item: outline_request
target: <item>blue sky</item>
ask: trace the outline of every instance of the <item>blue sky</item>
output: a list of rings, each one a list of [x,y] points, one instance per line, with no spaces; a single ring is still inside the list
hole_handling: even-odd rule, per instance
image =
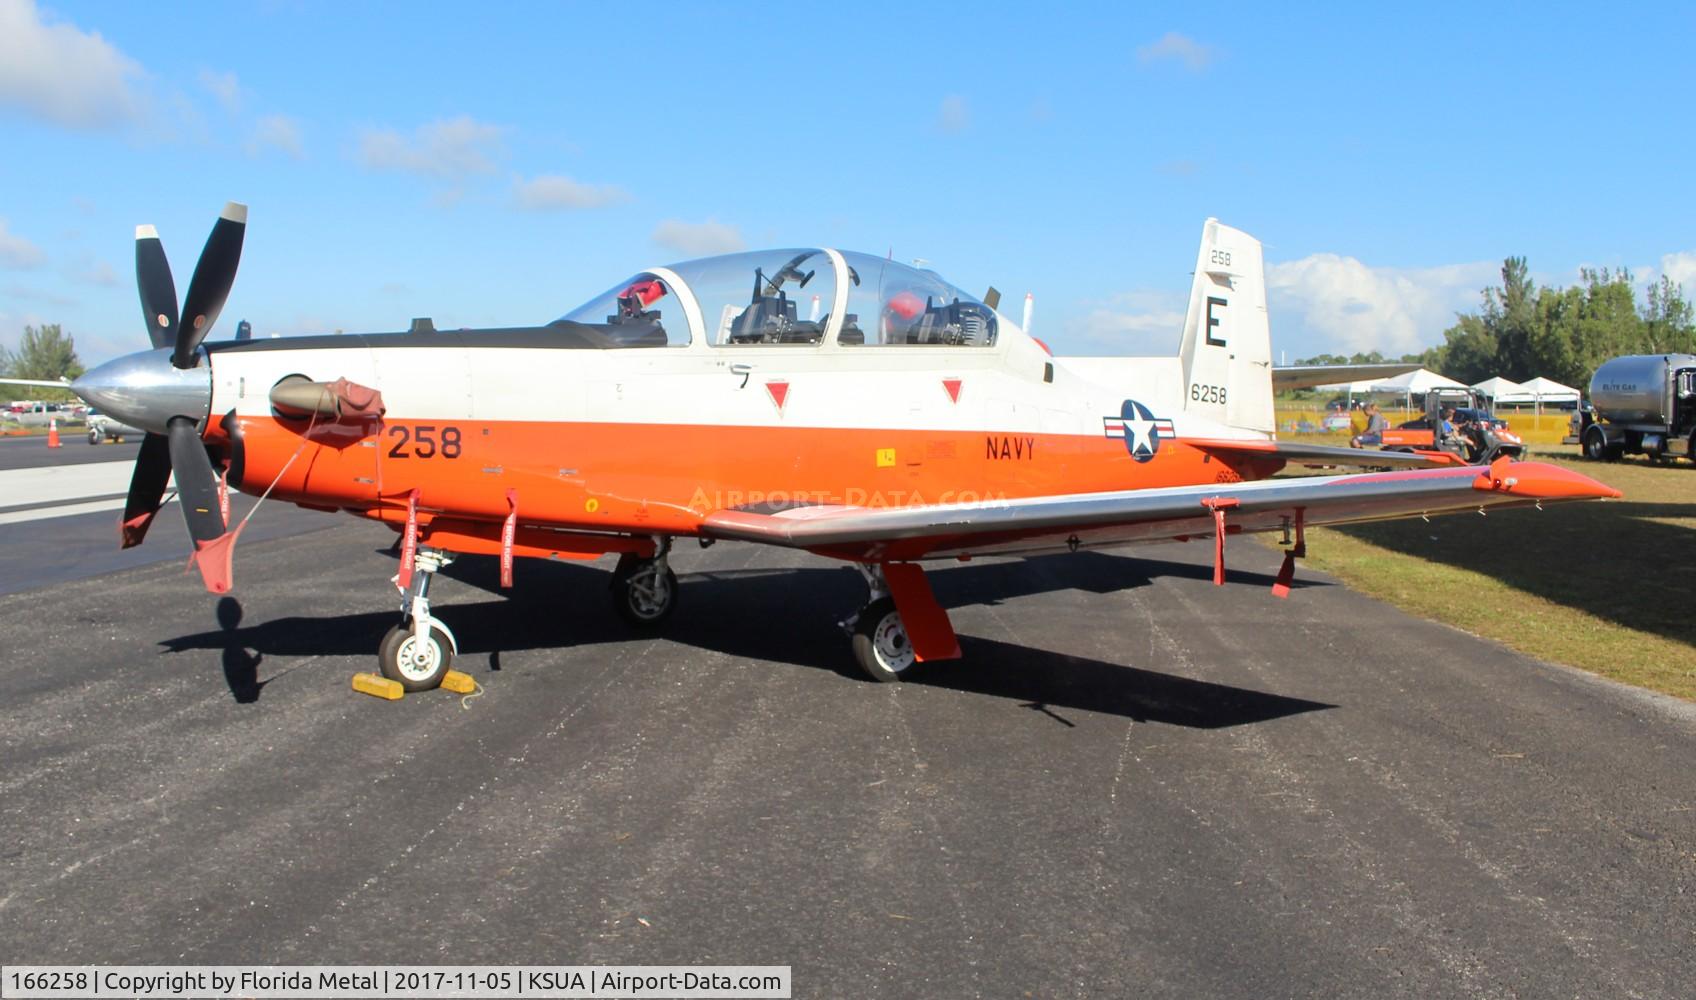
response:
[[[1525,254],[1541,281],[1569,284],[1582,264],[1631,267],[1641,281],[1668,273],[1696,294],[1696,230],[1690,194],[1693,7],[1436,6],[1167,5],[556,5],[64,3],[0,0],[0,343],[15,345],[25,323],[62,322],[90,363],[145,345],[133,281],[133,225],[157,224],[183,290],[207,231],[225,199],[252,206],[243,265],[219,331],[246,316],[263,333],[392,330],[426,314],[442,326],[545,323],[642,266],[743,246],[830,245],[925,260],[959,286],[1036,294],[1035,332],[1064,354],[1170,353],[1174,348],[1202,221],[1212,214],[1265,242],[1275,348],[1293,358],[1323,350],[1411,350],[1438,342],[1455,309],[1471,308],[1506,254]]]

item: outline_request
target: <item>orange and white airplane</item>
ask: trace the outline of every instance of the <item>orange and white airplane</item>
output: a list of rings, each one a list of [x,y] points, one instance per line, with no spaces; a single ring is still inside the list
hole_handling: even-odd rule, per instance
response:
[[[1206,221],[1178,354],[1160,358],[1057,358],[994,307],[925,271],[882,258],[826,248],[743,253],[642,270],[552,324],[517,328],[442,331],[419,319],[405,332],[205,343],[235,277],[247,209],[231,203],[213,229],[179,313],[169,266],[152,227],[137,230],[137,276],[153,347],[86,373],[72,388],[101,411],[146,430],[122,525],[124,545],[139,544],[174,472],[203,580],[214,593],[229,590],[235,530],[227,528],[227,488],[383,521],[402,535],[401,620],[378,645],[382,672],[414,691],[438,685],[458,646],[428,602],[430,578],[459,553],[498,556],[508,585],[515,557],[590,559],[617,552],[616,609],[635,625],[655,625],[674,611],[679,587],[667,559],[674,539],[735,540],[803,549],[860,567],[869,587],[866,602],[847,623],[857,661],[874,679],[895,680],[915,661],[958,657],[956,635],[925,579],[922,561],[1093,548],[1167,539],[1210,539],[1221,583],[1225,537],[1240,532],[1281,531],[1292,544],[1275,590],[1286,594],[1305,526],[1620,495],[1579,474],[1538,462],[1434,469],[1429,458],[1277,442],[1261,244],[1216,220]],[[1391,471],[1313,478],[1268,479],[1289,463],[1394,466]],[[1289,385],[1350,378],[1346,368],[1288,375]]]

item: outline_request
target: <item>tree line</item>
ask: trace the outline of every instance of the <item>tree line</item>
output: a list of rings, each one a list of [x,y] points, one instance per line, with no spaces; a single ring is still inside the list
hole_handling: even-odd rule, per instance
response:
[[[1456,322],[1444,331],[1444,343],[1420,353],[1390,359],[1375,351],[1346,357],[1328,354],[1297,362],[1303,364],[1414,362],[1470,385],[1498,375],[1518,383],[1540,375],[1585,391],[1596,368],[1608,358],[1629,354],[1696,353],[1696,316],[1680,285],[1664,275],[1640,296],[1629,269],[1581,268],[1579,283],[1569,287],[1539,286],[1530,278],[1525,257],[1508,257],[1502,265],[1500,286],[1483,289],[1480,310],[1456,315]]]
[[[44,324],[40,327],[26,326],[18,349],[13,352],[0,343],[0,374],[18,378],[49,380],[75,379],[85,371],[74,346],[74,337],[64,334],[59,324]],[[8,400],[35,399],[50,401],[68,401],[75,398],[68,390],[0,384],[0,397]]]

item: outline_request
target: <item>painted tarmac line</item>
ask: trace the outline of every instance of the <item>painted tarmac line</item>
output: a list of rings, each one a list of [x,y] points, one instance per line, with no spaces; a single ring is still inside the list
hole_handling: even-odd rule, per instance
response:
[[[104,499],[39,507],[7,513],[0,513],[0,525],[14,524],[97,512],[121,510],[125,504],[123,496],[115,499]]]

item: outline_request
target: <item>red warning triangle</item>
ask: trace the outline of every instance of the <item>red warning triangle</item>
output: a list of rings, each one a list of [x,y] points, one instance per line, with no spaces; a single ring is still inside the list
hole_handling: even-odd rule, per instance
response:
[[[783,410],[790,385],[785,381],[769,381],[765,383],[769,394],[779,411]]]
[[[948,394],[952,402],[957,404],[962,384],[962,380],[958,378],[944,378],[941,383]]]

